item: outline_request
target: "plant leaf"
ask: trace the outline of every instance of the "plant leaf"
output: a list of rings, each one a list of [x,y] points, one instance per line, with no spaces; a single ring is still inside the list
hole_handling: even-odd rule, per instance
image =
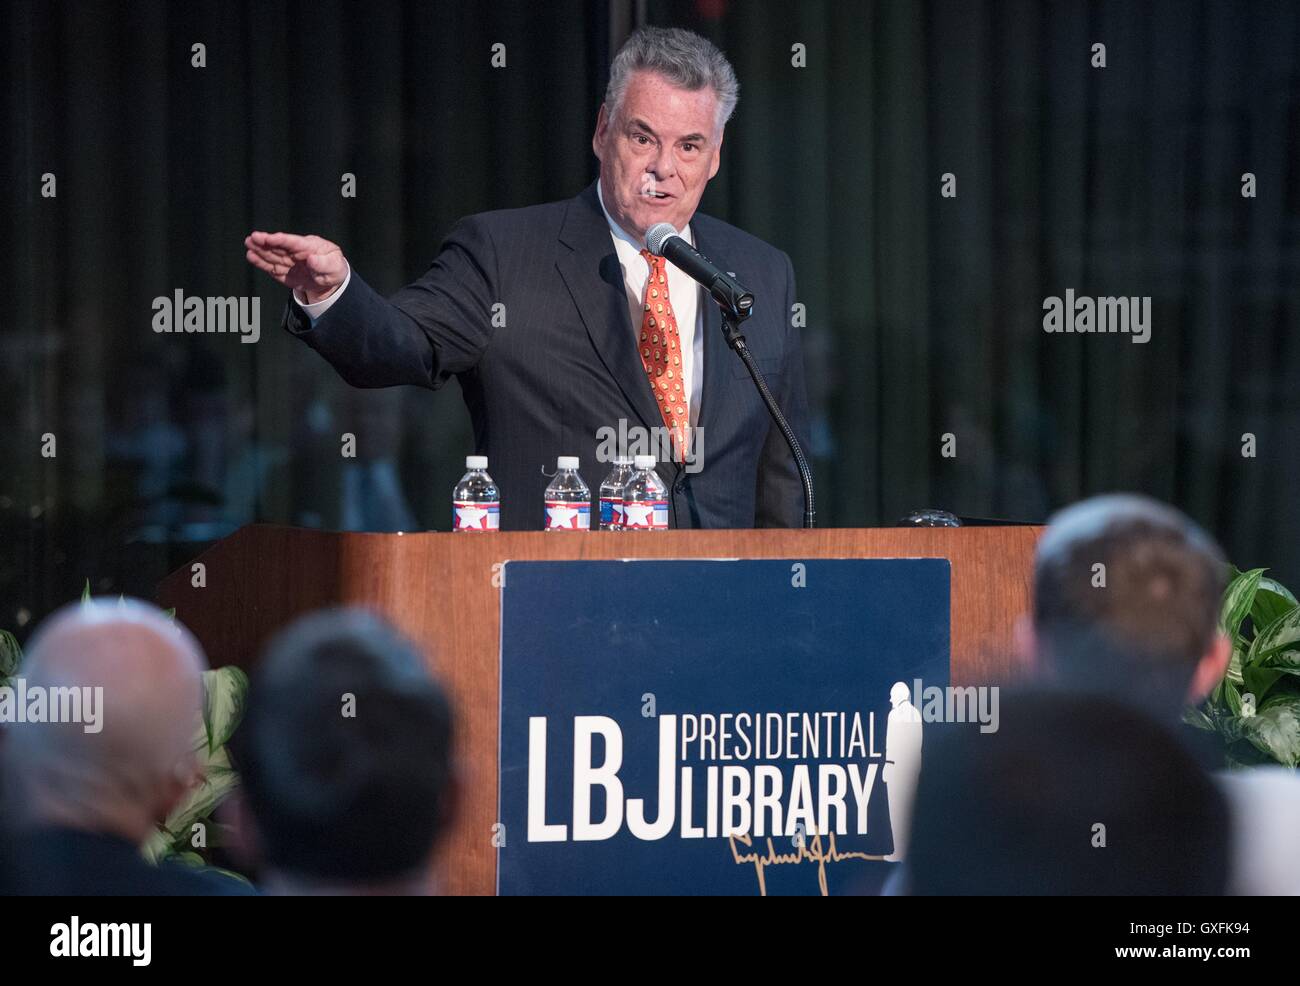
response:
[[[163,827],[172,837],[167,841],[183,840],[187,848],[194,824],[210,817],[213,812],[239,784],[239,778],[235,771],[229,767],[210,766],[201,781],[189,790],[186,795],[167,817]]]
[[[164,826],[158,825],[147,840],[142,851],[145,858],[150,862],[155,864],[161,860],[170,856],[173,851],[172,845],[175,840],[175,835]]]
[[[1254,666],[1247,666],[1244,671],[1244,692],[1248,692],[1254,695],[1258,706],[1279,678],[1283,676],[1286,672],[1276,669]],[[1296,673],[1300,673],[1299,667]]]
[[[1238,635],[1233,635],[1232,640],[1232,649],[1228,666],[1225,672],[1225,678],[1241,685],[1244,681],[1244,670],[1249,650],[1249,644]]]
[[[1284,766],[1295,767],[1300,764],[1300,694],[1280,694],[1272,697],[1259,708],[1255,716],[1243,720],[1243,734],[1256,748],[1265,753]]]
[[[91,587],[88,577],[85,581],[80,600],[82,604],[88,604],[92,601]]]
[[[1241,623],[1251,611],[1261,578],[1266,570],[1261,568],[1238,574],[1232,580],[1225,591],[1221,605],[1219,623],[1220,629],[1227,635],[1234,639],[1239,636]]]
[[[248,678],[242,670],[232,665],[204,672],[205,698],[203,712],[203,718],[207,749],[211,753],[224,746],[238,725],[242,717],[248,684]]]
[[[1293,593],[1275,579],[1262,577],[1250,611],[1251,621],[1257,631],[1261,628],[1267,627],[1285,613],[1300,605]]]
[[[1228,709],[1232,717],[1239,718],[1242,712],[1242,704],[1239,690],[1234,683],[1225,679],[1225,684],[1224,695]]]
[[[1284,651],[1300,647],[1300,608],[1294,608],[1260,630],[1252,642],[1244,663],[1248,665],[1262,665],[1267,666]]]
[[[1259,667],[1277,670],[1282,673],[1300,673],[1300,648],[1294,647],[1286,647],[1272,652],[1260,660]]]
[[[22,658],[22,649],[16,637],[8,631],[0,630],[0,684],[7,682],[8,678],[17,672]]]
[[[1182,718],[1183,722],[1198,729],[1214,731],[1214,722],[1206,712],[1200,708],[1193,706],[1187,706],[1184,710]]]

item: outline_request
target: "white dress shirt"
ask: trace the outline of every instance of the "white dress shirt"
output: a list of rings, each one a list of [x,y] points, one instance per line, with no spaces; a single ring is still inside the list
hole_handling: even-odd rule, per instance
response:
[[[688,417],[691,428],[697,425],[703,378],[703,328],[701,322],[700,285],[670,262],[665,262],[669,295],[677,321],[682,357],[681,373],[684,393],[688,395]],[[632,330],[636,351],[640,352],[639,338],[644,312],[644,296],[651,267],[640,253],[643,245],[620,228],[606,210],[598,180],[597,194],[607,221],[622,270],[628,298]],[[693,246],[693,235],[689,225],[679,233]],[[661,426],[663,421],[655,421],[654,426]]]
[[[682,356],[681,373],[684,393],[688,395],[688,419],[692,428],[697,425],[703,378],[703,344],[702,307],[700,303],[700,285],[670,262],[665,262],[669,294],[677,320]],[[598,180],[597,193],[623,273],[628,299],[634,348],[640,352],[639,338],[643,313],[643,300],[650,269],[649,264],[640,254],[643,245],[621,229],[607,212]],[[326,298],[313,304],[305,304],[305,298],[294,292],[295,299],[313,324],[337,301],[350,284],[351,266],[341,287]],[[689,225],[679,233],[693,246],[693,235]]]

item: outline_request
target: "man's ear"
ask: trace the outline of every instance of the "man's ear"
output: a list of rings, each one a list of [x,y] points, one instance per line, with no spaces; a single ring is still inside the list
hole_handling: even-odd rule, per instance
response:
[[[1197,704],[1207,697],[1223,678],[1228,668],[1232,653],[1232,642],[1224,633],[1216,633],[1211,646],[1197,664],[1188,687],[1186,699],[1191,704]]]
[[[712,160],[710,166],[709,176],[710,180],[715,177],[720,168],[720,153],[725,129],[719,132],[718,138],[713,151]]]
[[[189,792],[201,779],[201,773],[197,759],[193,754],[189,754],[175,766],[163,780],[161,784],[155,814],[155,821],[161,824],[181,802]]]

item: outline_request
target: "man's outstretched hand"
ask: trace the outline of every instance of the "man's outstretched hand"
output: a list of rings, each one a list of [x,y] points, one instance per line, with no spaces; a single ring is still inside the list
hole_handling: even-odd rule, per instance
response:
[[[318,236],[254,231],[245,240],[246,258],[250,264],[266,272],[290,289],[301,293],[309,303],[320,301],[332,294],[346,279],[349,268],[339,246]]]

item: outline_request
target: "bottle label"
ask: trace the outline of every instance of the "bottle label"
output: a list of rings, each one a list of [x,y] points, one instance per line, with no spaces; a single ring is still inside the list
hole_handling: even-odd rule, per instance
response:
[[[601,527],[620,526],[624,523],[623,502],[620,498],[600,497],[600,519]]]
[[[664,499],[624,503],[624,517],[623,526],[629,530],[668,530],[668,501]]]
[[[547,499],[545,503],[546,518],[545,523],[545,530],[590,530],[591,502],[570,502]]]
[[[453,501],[453,531],[480,532],[493,532],[499,530],[499,516],[500,506],[496,503],[482,503],[462,501]]]

